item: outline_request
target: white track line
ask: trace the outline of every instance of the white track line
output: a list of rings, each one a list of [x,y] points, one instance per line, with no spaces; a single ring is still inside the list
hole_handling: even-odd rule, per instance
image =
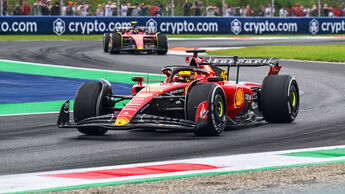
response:
[[[12,114],[0,115],[0,117],[15,116],[21,116],[34,115],[49,114],[55,114],[60,112],[41,112],[39,113],[24,113]]]
[[[137,74],[148,74],[148,73],[140,72],[122,71],[112,70],[108,70],[100,69],[90,68],[76,67],[72,66],[56,65],[46,64],[40,63],[26,62],[11,60],[0,59],[0,61],[4,62],[8,62],[24,64],[34,65],[41,66],[55,67],[60,68],[76,69],[80,70],[84,70],[97,71],[104,72],[121,73],[126,74],[130,73]],[[149,73],[150,75],[160,75],[162,74]]]

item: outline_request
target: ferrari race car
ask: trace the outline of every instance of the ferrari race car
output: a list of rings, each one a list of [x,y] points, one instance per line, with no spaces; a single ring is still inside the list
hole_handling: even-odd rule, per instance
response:
[[[70,122],[69,101],[65,102],[61,108],[57,124],[61,128],[77,128],[81,133],[89,135],[103,135],[109,130],[140,128],[171,129],[181,129],[193,131],[197,136],[213,136],[221,134],[226,127],[267,121],[269,123],[288,123],[294,121],[298,113],[299,107],[299,87],[294,77],[290,75],[278,75],[281,67],[276,58],[248,58],[228,57],[198,57],[198,52],[205,52],[201,50],[190,50],[194,53],[193,57],[185,57],[189,65],[173,66],[167,66],[162,69],[162,73],[167,77],[160,83],[145,83],[143,77],[133,77],[132,81],[137,82],[132,89],[132,95],[119,95],[113,94],[112,87],[108,81],[102,79],[98,82],[88,82],[83,84],[77,92],[74,103],[74,122]],[[267,66],[271,69],[261,84],[251,83],[239,83],[239,70],[243,66],[250,67]],[[230,67],[237,67],[237,76],[235,81],[228,81]],[[115,104],[130,100],[122,109]]]
[[[136,26],[136,22],[132,22],[132,27],[115,27],[113,33],[105,33],[103,39],[103,46],[104,52],[109,52],[112,54],[118,54],[122,51],[133,52],[145,52],[150,53],[155,52],[160,55],[165,55],[168,50],[168,39],[166,34],[159,33],[159,32],[155,34],[146,32],[146,27],[140,26]]]

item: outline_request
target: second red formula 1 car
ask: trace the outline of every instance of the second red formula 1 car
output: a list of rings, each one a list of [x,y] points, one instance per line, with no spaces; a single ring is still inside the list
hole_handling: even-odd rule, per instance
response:
[[[74,122],[70,122],[69,101],[65,102],[61,109],[57,124],[61,128],[77,128],[81,133],[89,135],[103,135],[109,130],[140,128],[160,128],[192,130],[197,136],[213,136],[221,134],[225,128],[246,123],[260,122],[264,120],[270,123],[290,123],[296,118],[299,108],[299,87],[294,77],[290,75],[277,75],[281,67],[278,63],[278,58],[249,58],[227,57],[198,57],[198,52],[205,52],[198,50],[190,50],[194,55],[185,59],[190,65],[172,66],[167,66],[162,69],[162,73],[166,75],[165,80],[160,83],[150,84],[144,84],[144,77],[133,77],[133,81],[138,83],[132,87],[132,95],[127,96],[114,94],[112,89],[116,90],[116,86],[112,87],[108,81],[102,79],[98,82],[92,82],[84,83],[79,89],[76,95],[74,105]],[[238,83],[239,75],[239,68],[243,66],[249,67],[264,66],[269,66],[269,72],[261,84],[251,83]],[[237,76],[235,81],[228,81],[229,71],[231,67],[237,68]],[[127,99],[131,100],[121,109],[114,105]]]
[[[146,27],[140,26],[136,26],[136,22],[132,22],[132,27],[115,27],[114,32],[110,33],[105,33],[103,39],[103,46],[104,52],[109,52],[112,54],[118,54],[122,51],[133,52],[137,52],[135,53],[142,52],[152,53],[154,52],[160,55],[165,55],[168,51],[168,39],[166,34],[159,33],[159,32],[155,34],[146,32]]]

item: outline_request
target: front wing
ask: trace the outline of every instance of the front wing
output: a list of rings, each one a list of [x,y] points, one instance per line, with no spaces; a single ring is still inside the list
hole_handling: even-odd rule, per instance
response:
[[[117,118],[117,114],[116,113],[98,116],[87,118],[83,120],[76,122],[70,122],[69,101],[66,101],[61,108],[57,123],[58,128],[84,128],[97,127],[104,128],[110,130],[132,129],[135,128],[146,128],[169,129],[176,129],[195,130],[195,122],[193,121],[181,119],[158,116],[146,114],[136,114],[127,125],[114,125]]]
[[[149,47],[144,47],[140,49],[134,44],[133,45],[129,45],[120,47],[119,50],[122,51],[139,51],[146,52],[148,51],[155,52],[159,49],[155,46]]]

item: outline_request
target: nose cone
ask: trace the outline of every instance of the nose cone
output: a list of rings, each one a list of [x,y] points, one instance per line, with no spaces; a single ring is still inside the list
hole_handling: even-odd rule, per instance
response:
[[[144,47],[143,38],[145,38],[141,35],[134,35],[132,36],[135,41],[137,48],[137,49],[142,50]]]

